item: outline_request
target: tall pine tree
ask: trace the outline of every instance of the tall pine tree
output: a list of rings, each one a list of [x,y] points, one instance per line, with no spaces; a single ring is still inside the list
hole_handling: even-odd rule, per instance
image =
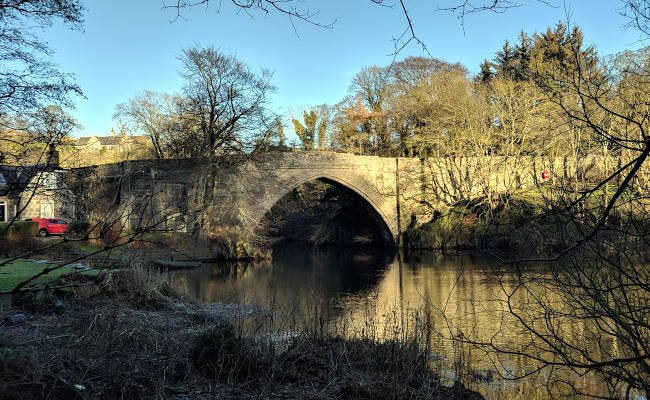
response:
[[[495,57],[494,64],[496,70],[496,74],[501,77],[508,78],[512,79],[515,75],[516,67],[516,59],[515,50],[510,44],[508,40],[506,40],[501,50],[498,51]]]
[[[483,59],[485,60],[481,63],[480,69],[481,68],[479,73],[476,77],[475,79],[479,82],[485,83],[489,83],[495,75],[493,69],[492,63],[490,63],[487,59]]]
[[[517,81],[526,81],[530,79],[531,75],[530,65],[532,46],[532,42],[526,33],[522,30],[519,35],[519,42],[516,46],[514,51],[515,57],[515,62],[513,79]]]

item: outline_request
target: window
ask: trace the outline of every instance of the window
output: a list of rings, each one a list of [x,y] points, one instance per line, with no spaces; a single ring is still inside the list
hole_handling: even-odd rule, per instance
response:
[[[7,205],[5,201],[0,201],[0,222],[6,222],[7,220]]]
[[[50,218],[54,217],[54,205],[52,201],[42,201],[41,204],[41,209],[40,218]]]
[[[44,173],[43,180],[41,184],[43,188],[49,190],[53,190],[57,189],[57,178],[58,178],[54,173],[50,172],[51,173]]]

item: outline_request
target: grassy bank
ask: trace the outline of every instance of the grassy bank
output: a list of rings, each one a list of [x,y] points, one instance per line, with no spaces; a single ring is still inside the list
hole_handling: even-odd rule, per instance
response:
[[[367,337],[345,338],[308,331],[284,337],[243,326],[262,326],[269,322],[270,314],[257,308],[237,305],[204,305],[191,303],[171,287],[166,274],[143,268],[137,268],[118,274],[111,274],[99,287],[82,289],[63,299],[64,306],[53,312],[48,303],[55,299],[54,295],[40,294],[40,305],[27,301],[28,307],[4,311],[0,328],[0,391],[6,399],[68,399],[113,398],[136,399],[147,398],[168,399],[197,398],[394,399],[477,399],[482,397],[458,385],[445,387],[430,365],[428,353],[414,340],[389,340],[380,342]],[[3,317],[27,312],[27,320],[13,325]]]
[[[0,293],[11,291],[15,286],[37,274],[44,270],[45,268],[57,265],[29,260],[20,259],[9,263],[0,269]],[[37,285],[50,284],[58,280],[63,284],[63,281],[80,280],[79,275],[86,276],[95,276],[100,272],[97,270],[80,271],[70,266],[66,266],[40,277],[33,281],[33,285]],[[6,259],[0,259],[1,263]]]

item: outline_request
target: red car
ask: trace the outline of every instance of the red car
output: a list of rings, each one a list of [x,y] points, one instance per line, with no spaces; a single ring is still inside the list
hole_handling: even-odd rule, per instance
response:
[[[60,235],[65,234],[68,224],[65,220],[58,218],[34,218],[30,220],[39,223],[38,232],[39,236],[44,237],[54,234],[58,234]]]

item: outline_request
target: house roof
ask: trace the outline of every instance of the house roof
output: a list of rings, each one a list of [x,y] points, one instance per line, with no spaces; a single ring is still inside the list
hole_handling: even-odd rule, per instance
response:
[[[75,145],[80,146],[84,146],[88,144],[88,142],[94,137],[81,137],[77,139]]]
[[[100,145],[104,146],[111,145],[120,145],[122,138],[121,136],[92,136],[88,137],[80,137],[76,142],[76,146],[84,146],[89,144],[94,141],[98,141]]]
[[[21,166],[16,166],[0,165],[0,197],[19,197],[28,185],[34,176],[41,172],[61,171],[62,169],[58,167],[49,166],[45,164],[35,164],[37,165]]]
[[[101,137],[97,137],[101,145],[105,146],[109,145],[113,145],[116,146],[121,144],[123,138],[119,136],[99,136]]]
[[[19,166],[6,166],[0,165],[0,190],[0,197],[19,197],[37,170],[39,166],[27,166],[23,167]]]

